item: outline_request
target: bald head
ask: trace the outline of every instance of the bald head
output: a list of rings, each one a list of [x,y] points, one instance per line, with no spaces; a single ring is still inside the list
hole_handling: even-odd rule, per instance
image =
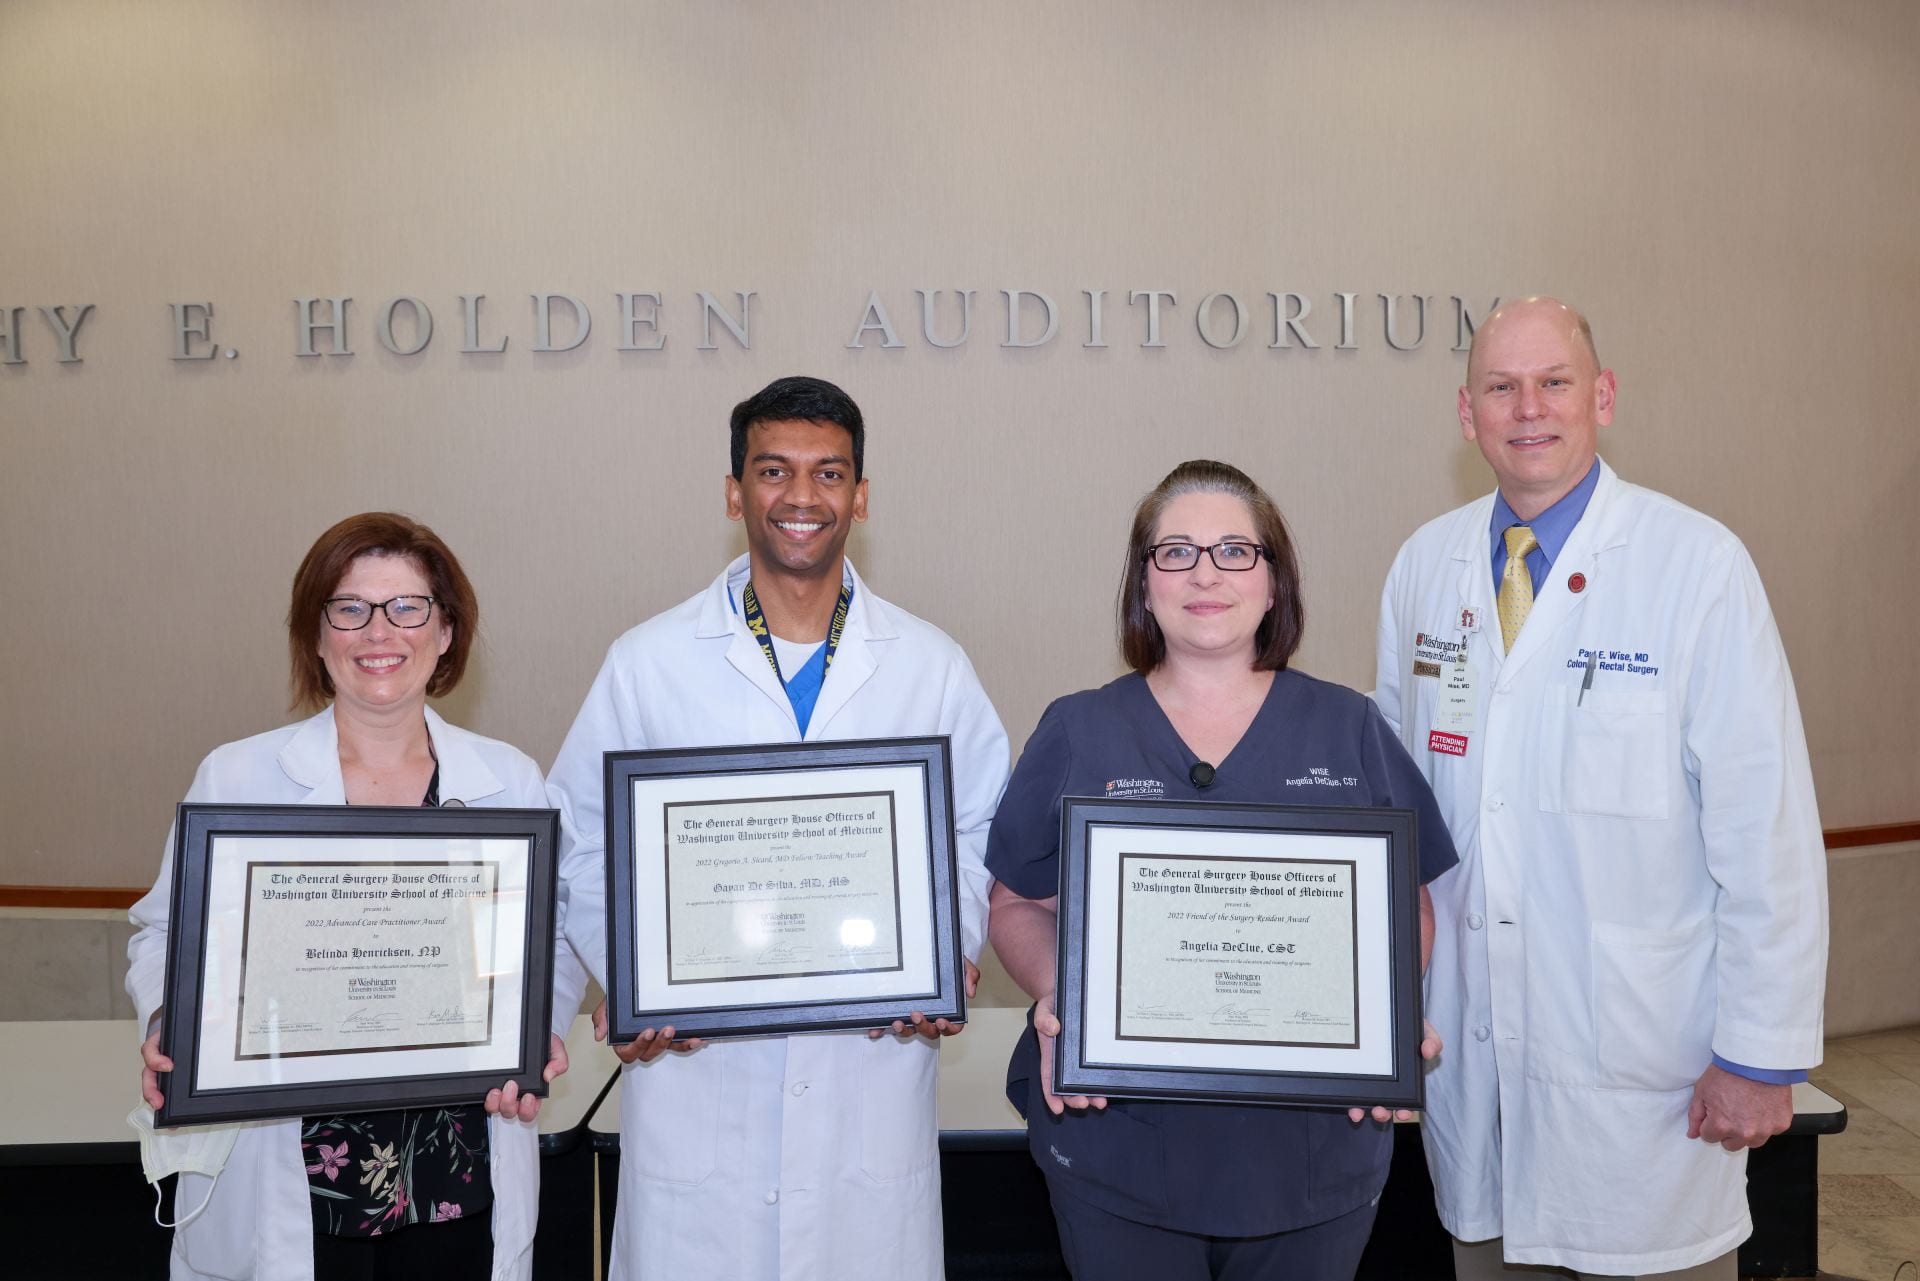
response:
[[[1465,384],[1459,391],[1458,412],[1464,437],[1476,443],[1496,474],[1501,492],[1521,520],[1530,520],[1571,491],[1594,466],[1598,430],[1611,421],[1615,395],[1613,372],[1600,369],[1587,322],[1577,311],[1551,298],[1530,297],[1501,305],[1475,332]]]
[[[1472,382],[1486,340],[1493,338],[1502,327],[1520,321],[1543,324],[1563,331],[1591,360],[1591,372],[1598,372],[1601,368],[1589,323],[1581,313],[1556,299],[1543,296],[1531,296],[1504,303],[1476,328],[1468,355],[1468,382]]]

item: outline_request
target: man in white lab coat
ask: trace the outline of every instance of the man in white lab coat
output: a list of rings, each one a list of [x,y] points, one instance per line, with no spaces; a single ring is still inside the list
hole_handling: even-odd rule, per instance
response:
[[[1462,428],[1491,464],[1499,491],[1425,525],[1402,548],[1385,583],[1378,641],[1377,701],[1429,779],[1462,857],[1431,886],[1439,932],[1427,980],[1427,1013],[1448,1047],[1430,1074],[1421,1133],[1462,1281],[1554,1266],[1584,1276],[1734,1279],[1736,1247],[1749,1235],[1744,1155],[1791,1122],[1791,1083],[1820,1060],[1826,937],[1825,856],[1800,717],[1784,653],[1754,565],[1736,536],[1708,517],[1618,478],[1596,455],[1596,435],[1613,417],[1615,376],[1600,367],[1586,321],[1563,303],[1533,297],[1498,308],[1476,334],[1458,404]]]
[[[962,945],[971,993],[985,922],[984,837],[1008,775],[1008,744],[1002,727],[962,650],[940,630],[877,597],[843,556],[848,532],[867,516],[863,418],[844,391],[818,379],[784,377],[732,412],[732,471],[724,483],[727,515],[744,523],[748,550],[701,593],[629,631],[613,644],[548,777],[549,797],[562,814],[562,875],[571,890],[568,940],[605,983],[603,751],[944,734],[951,739]],[[855,1258],[904,1281],[943,1277],[935,1086],[942,1021],[875,1035],[859,1031],[717,1042],[674,1041],[671,1028],[650,1029],[622,1051],[620,1184],[612,1263],[613,1279],[713,1277],[736,1281],[792,1281],[839,1276]]]

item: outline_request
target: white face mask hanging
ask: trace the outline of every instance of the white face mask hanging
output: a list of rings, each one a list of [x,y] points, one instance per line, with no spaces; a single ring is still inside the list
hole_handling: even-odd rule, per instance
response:
[[[213,1186],[197,1208],[170,1224],[160,1219],[159,1210],[162,1194],[157,1184],[170,1174],[197,1173],[217,1181],[231,1154],[241,1126],[233,1124],[173,1127],[162,1130],[153,1127],[154,1111],[144,1101],[129,1114],[127,1120],[139,1137],[143,1170],[146,1180],[155,1186],[156,1204],[154,1219],[159,1226],[169,1228],[184,1226],[197,1218],[211,1200]]]

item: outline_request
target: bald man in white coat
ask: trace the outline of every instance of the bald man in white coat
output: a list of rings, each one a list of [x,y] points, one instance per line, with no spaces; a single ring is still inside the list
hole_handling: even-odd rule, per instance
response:
[[[1618,478],[1596,454],[1597,431],[1612,420],[1616,378],[1599,364],[1585,320],[1561,303],[1536,297],[1500,307],[1477,332],[1459,402],[1460,424],[1494,469],[1498,491],[1422,527],[1398,553],[1381,600],[1376,699],[1431,783],[1462,857],[1431,886],[1439,931],[1427,980],[1427,1012],[1448,1047],[1429,1076],[1422,1137],[1460,1278],[1515,1275],[1512,1265],[1549,1265],[1583,1277],[1735,1278],[1735,1252],[1749,1232],[1744,1155],[1791,1122],[1790,1085],[1821,1058],[1826,935],[1825,858],[1804,737],[1788,665],[1755,566],[1737,537],[1712,519]]]

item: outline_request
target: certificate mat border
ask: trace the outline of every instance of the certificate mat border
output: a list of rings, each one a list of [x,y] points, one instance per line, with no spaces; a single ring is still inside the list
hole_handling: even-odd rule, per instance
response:
[[[1417,816],[1409,808],[1275,805],[1067,796],[1061,802],[1060,864],[1056,1012],[1063,1028],[1055,1046],[1055,1093],[1118,1097],[1188,1099],[1319,1106],[1380,1105],[1418,1110],[1423,1104],[1424,1074],[1419,1052],[1421,1034],[1417,836]],[[1388,842],[1387,867],[1391,1072],[1370,1074],[1178,1067],[1113,1066],[1091,1061],[1087,1053],[1088,893],[1089,832],[1095,825],[1161,829],[1202,835],[1209,831],[1364,837]],[[1284,1062],[1284,1046],[1274,1053]]]
[[[710,1039],[884,1026],[917,1010],[929,1019],[964,1020],[966,1010],[959,935],[958,887],[949,737],[939,736],[606,752],[604,758],[608,1002],[611,1042],[632,1041],[645,1029],[672,1026],[678,1034]],[[635,816],[632,781],[828,771],[867,766],[919,766],[927,835],[923,852],[896,847],[896,875],[925,874],[928,886],[934,984],[931,989],[900,990],[863,998],[726,1004],[715,1002],[712,984],[689,993],[689,1005],[667,1009],[635,1010],[638,940],[634,918],[636,822],[653,827],[652,816]]]
[[[405,807],[182,803],[176,808],[173,875],[162,1022],[162,1051],[176,1063],[175,1071],[162,1076],[163,1103],[155,1124],[166,1126],[479,1102],[491,1090],[513,1080],[522,1093],[547,1094],[544,1072],[549,1047],[559,821],[557,810],[479,807]],[[523,841],[527,861],[525,927],[520,949],[522,993],[517,1062],[507,1069],[316,1081],[260,1086],[209,1088],[196,1085],[201,1061],[200,1030],[207,994],[212,845],[215,837],[342,837],[378,843],[366,862],[387,862],[395,841]]]

